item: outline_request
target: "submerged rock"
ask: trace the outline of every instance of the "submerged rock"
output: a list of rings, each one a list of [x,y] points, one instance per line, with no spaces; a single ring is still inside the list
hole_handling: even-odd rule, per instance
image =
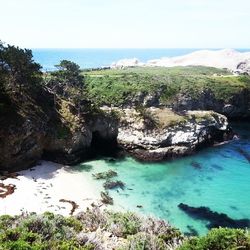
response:
[[[101,192],[101,202],[105,204],[112,205],[113,205],[113,199],[111,196],[110,197],[108,192]]]
[[[250,153],[249,153],[241,148],[237,148],[236,150],[250,163]]]
[[[101,172],[94,174],[92,174],[93,177],[98,180],[101,179],[109,179],[114,177],[117,176],[117,172],[114,171],[110,169],[111,170],[109,170],[106,172]]]
[[[207,227],[208,229],[221,227],[236,228],[246,228],[250,227],[250,220],[248,219],[238,219],[240,220],[230,218],[229,216],[223,213],[219,213],[211,210],[207,207],[193,207],[186,204],[180,203],[178,206],[181,210],[188,214],[191,217],[196,219],[208,221]]]
[[[201,169],[202,167],[200,163],[198,162],[193,161],[192,163],[191,161],[191,166],[196,169]]]
[[[119,188],[124,189],[125,185],[122,181],[116,181],[106,180],[106,181],[103,185],[104,188],[107,189],[114,189]]]

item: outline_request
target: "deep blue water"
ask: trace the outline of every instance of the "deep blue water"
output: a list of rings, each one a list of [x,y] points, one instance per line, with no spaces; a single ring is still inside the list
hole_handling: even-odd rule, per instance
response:
[[[78,64],[82,68],[94,68],[106,66],[110,66],[114,62],[126,58],[138,58],[140,61],[145,62],[148,60],[161,58],[162,57],[171,57],[184,55],[201,49],[188,49],[182,48],[184,49],[32,49],[35,61],[41,64],[44,70],[53,70],[55,65],[64,59],[73,61]],[[236,49],[242,51],[250,51],[250,49]]]
[[[208,207],[213,211],[226,214],[233,219],[250,219],[250,163],[247,154],[250,158],[250,123],[238,124],[233,127],[237,131],[241,138],[220,146],[207,148],[192,156],[176,160],[157,163],[140,163],[131,158],[127,158],[121,161],[111,162],[104,159],[92,161],[79,165],[81,171],[85,172],[86,167],[92,166],[91,173],[94,173],[111,169],[118,172],[118,179],[122,181],[126,184],[125,190],[116,190],[110,191],[110,195],[114,198],[114,206],[108,207],[111,209],[135,211],[144,215],[151,215],[168,220],[171,224],[179,228],[184,232],[188,233],[190,226],[200,234],[206,233],[208,221],[196,219],[193,219],[178,208],[178,203],[184,203],[196,207],[204,206]],[[200,168],[194,167],[194,163],[199,164]],[[137,208],[138,204],[143,208]]]

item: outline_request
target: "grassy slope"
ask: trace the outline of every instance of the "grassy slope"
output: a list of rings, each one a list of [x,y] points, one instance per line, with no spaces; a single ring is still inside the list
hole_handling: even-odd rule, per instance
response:
[[[250,76],[232,76],[228,71],[209,67],[193,67],[184,67],[162,68],[158,67],[152,68],[137,68],[115,69],[85,72],[86,80],[86,87],[89,98],[101,104],[108,104],[121,105],[140,92],[147,93],[152,93],[160,91],[161,95],[161,102],[166,104],[172,101],[177,93],[187,93],[194,97],[196,97],[203,91],[208,89],[212,91],[216,98],[226,100],[230,99],[232,95],[239,92],[243,89],[250,89]]]

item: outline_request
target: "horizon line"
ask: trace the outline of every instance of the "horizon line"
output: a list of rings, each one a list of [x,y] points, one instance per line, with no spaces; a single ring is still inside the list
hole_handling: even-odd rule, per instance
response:
[[[152,47],[139,48],[135,47],[132,48],[128,47],[118,47],[120,48],[114,47],[115,48],[107,47],[29,47],[30,49],[108,49],[118,49],[116,50],[125,49],[139,49],[143,50],[148,49],[160,49],[158,50],[165,49],[200,49],[204,50],[205,49],[209,50],[209,49],[213,50],[230,49],[250,49],[250,46],[249,48],[245,47],[164,47],[160,48]],[[28,47],[24,47],[24,48],[28,48]]]

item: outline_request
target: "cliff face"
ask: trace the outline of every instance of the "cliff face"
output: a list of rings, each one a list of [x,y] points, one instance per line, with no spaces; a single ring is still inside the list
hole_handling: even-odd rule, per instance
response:
[[[141,67],[96,71],[87,72],[86,83],[86,88],[90,99],[94,102],[109,106],[117,106],[125,108],[131,108],[142,105],[145,107],[163,107],[172,108],[176,111],[191,110],[211,110],[225,115],[229,118],[236,119],[250,119],[250,76],[246,75],[235,75],[226,70],[208,67],[174,67],[170,68],[158,67]]]
[[[55,99],[55,96],[43,90],[39,95],[32,94],[32,96],[26,94],[18,95],[16,94],[10,97],[6,97],[0,119],[0,169],[9,171],[28,167],[35,163],[39,159],[43,158],[66,164],[73,164],[91,156],[92,152],[93,140],[98,138],[99,142],[106,141],[111,144],[115,144],[118,131],[117,119],[113,118],[106,113],[102,112],[93,114],[85,113],[78,114],[73,105],[69,102],[59,99]]]
[[[57,97],[44,90],[41,90],[31,94],[13,94],[7,97],[1,110],[0,129],[0,171],[12,171],[29,167],[41,158],[64,164],[75,164],[101,153],[110,153],[119,148],[141,160],[156,161],[191,154],[198,148],[205,145],[210,145],[228,139],[232,135],[228,129],[227,117],[211,111],[190,111],[179,114],[167,108],[153,108],[136,110],[132,108],[123,110],[117,109],[114,113],[111,109],[95,110],[79,110],[69,101]]]
[[[217,113],[209,111],[189,111],[184,114],[179,115],[166,108],[162,109],[152,108],[147,111],[151,113],[153,119],[156,119],[155,126],[150,128],[148,127],[146,119],[138,119],[136,115],[136,111],[126,110],[125,123],[120,126],[118,136],[118,142],[124,149],[137,158],[141,160],[154,161],[159,161],[169,158],[173,158],[190,154],[200,147],[207,145],[212,145],[217,142],[221,142],[232,137],[232,133],[229,129],[227,119],[226,117]]]
[[[188,110],[212,110],[219,113],[226,115],[229,119],[245,119],[250,118],[250,92],[245,89],[234,95],[228,100],[225,100],[214,97],[216,96],[210,91],[205,91],[201,94],[194,98],[189,95],[185,94],[178,94],[171,105],[170,105],[173,109],[177,111]]]

